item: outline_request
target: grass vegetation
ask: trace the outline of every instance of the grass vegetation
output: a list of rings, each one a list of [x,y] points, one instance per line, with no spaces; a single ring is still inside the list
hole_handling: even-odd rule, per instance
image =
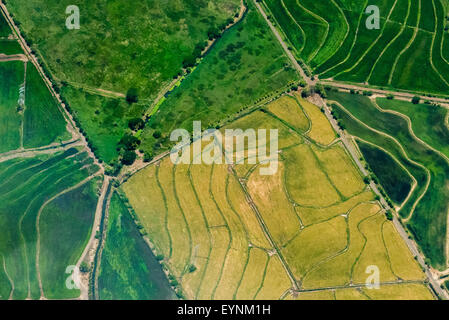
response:
[[[221,39],[217,41],[202,61],[182,83],[179,87],[174,89],[149,121],[142,135],[142,148],[153,153],[158,153],[169,148],[172,144],[169,140],[169,134],[173,129],[182,128],[191,131],[193,120],[202,121],[203,128],[212,128],[232,118],[234,114],[253,104],[260,99],[273,94],[294,82],[299,80],[299,76],[293,68],[290,61],[284,54],[278,42],[251,1],[247,1],[248,11],[242,21],[225,32]]]
[[[112,97],[106,97],[90,93],[80,88],[75,88],[71,86],[63,86],[62,93],[66,100],[70,102],[70,110],[89,138],[92,147],[100,159],[109,164],[114,164],[119,155],[119,151],[117,147],[120,141],[125,134],[131,134],[131,130],[128,123],[133,119],[141,118],[146,106],[145,104],[141,103],[128,104],[125,100]]]
[[[57,80],[124,93],[130,88],[136,88],[140,97],[154,98],[161,88],[177,76],[183,66],[183,62],[191,58],[195,51],[197,45],[204,49],[204,43],[234,16],[240,9],[240,0],[213,1],[176,0],[168,2],[161,0],[152,1],[148,0],[136,3],[120,0],[109,1],[104,0],[95,2],[83,1],[77,3],[81,17],[81,25],[79,30],[70,30],[66,28],[65,21],[68,16],[65,12],[67,7],[74,3],[69,0],[60,1],[51,6],[44,0],[12,0],[7,2],[8,9],[21,24],[21,29],[31,42],[33,47],[44,59],[51,72]],[[34,8],[46,8],[43,11]]]

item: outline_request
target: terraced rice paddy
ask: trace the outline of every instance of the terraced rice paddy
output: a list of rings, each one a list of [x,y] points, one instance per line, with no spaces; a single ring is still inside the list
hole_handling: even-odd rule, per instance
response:
[[[263,3],[285,38],[291,45],[292,52],[303,61],[322,79],[332,79],[348,82],[352,82],[424,92],[449,94],[449,53],[447,45],[448,32],[445,28],[447,27],[448,6],[446,0],[389,0],[376,3],[365,1],[339,0],[318,1],[306,0],[302,1],[286,0],[277,1],[271,0],[264,0]],[[366,6],[376,4],[380,11],[380,29],[368,29],[365,24],[368,17],[365,13]]]
[[[99,169],[85,153],[73,148],[61,153],[31,158],[19,158],[0,162],[0,227],[2,231],[0,245],[0,251],[2,263],[0,281],[1,299],[50,298],[74,298],[79,296],[79,290],[69,290],[66,286],[66,280],[69,276],[66,272],[66,267],[76,264],[87,242],[93,223],[98,191],[101,181],[98,175]]]
[[[374,101],[362,96],[331,92],[328,99],[338,102],[333,104],[333,109],[336,115],[348,132],[362,142],[361,149],[372,169],[398,206],[397,210],[431,264],[437,268],[445,268],[447,261],[447,245],[446,234],[449,197],[448,183],[449,171],[449,159],[447,155],[447,137],[449,133],[447,125],[447,110],[437,106],[417,105],[408,102],[378,98]],[[381,158],[386,159],[386,163],[380,163]],[[390,164],[393,160],[394,166]],[[397,189],[392,192],[393,187]]]
[[[390,292],[393,298],[414,298],[432,299],[432,295],[424,283],[425,276],[393,226],[374,199],[374,195],[365,185],[357,168],[339,141],[329,122],[317,107],[295,95],[284,97],[237,120],[224,128],[264,128],[278,128],[280,155],[277,172],[273,175],[261,175],[259,169],[267,165],[246,163],[233,165],[217,164],[173,164],[168,156],[133,175],[122,187],[154,246],[155,251],[171,274],[171,281],[178,285],[177,291],[190,299],[278,299],[316,297],[313,292],[326,288],[336,288],[329,291],[329,298],[343,298],[347,293],[378,298],[383,297],[369,292],[361,294],[365,290],[366,268],[374,264],[379,268],[382,292]],[[351,284],[365,289],[341,290]],[[245,149],[245,157],[253,156],[255,150]]]
[[[70,148],[61,144],[73,138],[67,130],[68,125],[56,102],[37,70],[24,54],[17,40],[8,36],[12,31],[0,15],[0,53],[3,59],[0,63],[0,228],[0,299],[55,299],[78,298],[81,291],[66,285],[70,282],[71,271],[78,262],[91,234],[102,178],[100,169],[82,148]]]

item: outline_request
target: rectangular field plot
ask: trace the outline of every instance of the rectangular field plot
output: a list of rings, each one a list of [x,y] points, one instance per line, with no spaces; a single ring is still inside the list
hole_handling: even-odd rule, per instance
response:
[[[327,119],[318,117],[321,113],[317,107],[305,101],[296,104],[294,98],[286,96],[267,106],[264,112],[256,111],[230,124],[227,128],[263,128],[265,122],[268,128],[279,128],[281,142],[293,137],[296,143],[282,143],[280,147],[277,171],[270,175],[261,175],[261,170],[266,164],[174,164],[166,157],[138,172],[122,185],[131,205],[145,228],[157,254],[170,274],[169,278],[178,295],[191,299],[287,299],[292,297],[325,299],[336,297],[336,293],[317,295],[304,292],[332,287],[345,288],[351,284],[362,288],[365,283],[367,266],[376,265],[380,271],[380,281],[400,285],[403,280],[413,282],[406,293],[394,291],[394,297],[405,298],[414,295],[427,298],[433,298],[424,283],[424,275],[407,247],[363,181],[361,176],[349,156],[339,144],[325,147],[314,142],[308,136],[308,121],[325,129]],[[337,298],[341,299],[366,295],[357,291]],[[315,116],[309,116],[312,107],[319,111]]]
[[[13,40],[1,39],[0,37],[0,54],[9,55],[19,54],[23,53],[23,51],[20,45],[17,41],[18,40]]]
[[[27,66],[26,88],[23,135],[23,144],[25,148],[32,148],[50,144],[54,142],[60,142],[71,139],[66,129],[67,124],[61,112],[55,99],[51,94],[35,67],[29,62]]]
[[[21,136],[20,129],[22,121],[22,117],[18,110],[19,90],[24,82],[24,63],[20,61],[13,61],[9,62],[0,62],[0,81],[1,85],[0,90],[0,153],[5,152],[19,148],[21,143]]]
[[[0,38],[5,38],[9,36],[12,33],[10,28],[7,22],[2,13],[0,13]]]
[[[0,92],[0,153],[25,148],[35,148],[69,140],[72,136],[66,130],[67,123],[58,107],[56,102],[43,81],[33,64],[22,61],[20,56],[16,56],[10,61],[6,61],[0,62],[0,81],[1,85]]]
[[[66,130],[67,123],[58,106],[56,101],[45,84],[41,76],[33,64],[28,61],[19,43],[16,39],[4,36],[12,33],[2,14],[0,16],[0,103],[0,153],[26,148],[34,148],[68,140],[72,137]]]

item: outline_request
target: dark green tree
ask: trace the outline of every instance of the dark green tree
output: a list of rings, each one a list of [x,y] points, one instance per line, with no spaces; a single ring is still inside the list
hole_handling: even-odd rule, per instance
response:
[[[129,88],[126,95],[126,101],[130,104],[139,102],[138,101],[138,92],[136,88]]]

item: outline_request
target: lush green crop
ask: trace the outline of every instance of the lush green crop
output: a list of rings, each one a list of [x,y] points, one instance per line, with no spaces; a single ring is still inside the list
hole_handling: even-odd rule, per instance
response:
[[[406,198],[411,190],[413,181],[404,169],[389,155],[383,151],[369,144],[359,141],[358,144],[363,155],[366,160],[375,174],[381,182],[383,187],[392,200],[397,204],[401,204]]]
[[[447,120],[448,110],[444,108],[428,104],[413,104],[410,102],[398,100],[390,100],[383,98],[379,98],[375,100],[381,108],[385,110],[391,110],[396,111],[410,118],[412,129],[417,136],[419,138],[434,148],[442,152],[449,157],[449,128]]]
[[[100,299],[107,300],[115,300],[119,299],[130,300],[154,300],[169,299],[175,297],[173,293],[166,277],[151,250],[143,239],[132,218],[128,210],[118,195],[114,193],[111,200],[106,239],[106,244],[102,256],[100,272],[98,278]]]
[[[71,191],[56,198],[45,207],[41,213],[39,222],[40,240],[40,255],[39,260],[43,291],[46,297],[51,299],[76,298],[79,296],[79,290],[68,289],[66,285],[66,280],[71,274],[65,270],[70,266],[76,265],[86,245],[92,229],[97,203],[97,193],[102,179],[97,178]]]
[[[24,62],[16,61],[11,62],[4,62],[0,63],[0,133],[0,153],[19,148],[21,137],[20,132],[21,118],[22,118],[17,109],[19,96],[19,89],[24,81]]]
[[[11,35],[11,31],[9,26],[1,13],[0,14],[0,37],[7,37],[10,33]]]
[[[80,212],[62,207],[62,201],[73,194],[60,198],[62,192],[67,191],[82,181],[92,173],[98,171],[98,167],[92,164],[86,153],[80,153],[75,149],[70,149],[65,152],[54,156],[46,156],[18,161],[12,160],[4,163],[6,170],[1,171],[2,179],[0,183],[0,210],[3,214],[0,219],[0,226],[3,231],[0,236],[0,254],[4,260],[5,266],[1,271],[0,282],[4,275],[9,280],[0,283],[0,288],[6,288],[2,294],[2,298],[6,299],[10,296],[15,299],[21,299],[30,298],[37,299],[47,294],[51,297],[79,296],[79,291],[75,290],[71,293],[61,291],[67,277],[64,264],[68,263],[75,264],[85,243],[85,236],[91,228],[91,224],[80,224],[75,227],[70,224],[63,226],[67,221],[81,219]],[[80,205],[91,203],[85,209],[94,210],[93,202],[96,197],[96,190],[89,192],[84,192],[77,198]],[[48,258],[49,251],[63,259],[56,261],[44,261],[42,265],[36,261],[40,262],[43,253]],[[51,232],[57,232],[61,228],[70,228],[70,232],[60,237]],[[48,204],[51,212],[49,217],[42,216],[45,212]],[[57,219],[51,214],[64,215],[64,220]],[[42,275],[43,287],[41,290],[38,274]],[[76,203],[66,204],[66,206],[78,207]],[[82,215],[93,215],[91,211]],[[58,248],[64,248],[64,252],[58,251]],[[57,269],[57,273],[49,272]],[[39,232],[41,225],[43,233]]]
[[[341,81],[372,84],[383,87],[390,87],[421,92],[449,94],[449,51],[443,39],[448,35],[446,28],[447,4],[441,0],[412,1],[406,0],[385,0],[376,4],[380,11],[380,29],[369,29],[364,25],[368,17],[365,13],[366,6],[373,4],[366,1],[283,1],[283,14],[279,14],[279,3],[268,0],[264,0],[271,12],[293,47],[300,53],[300,57],[309,64],[316,74],[323,79],[331,78]],[[310,22],[303,19],[297,19],[297,26],[292,25],[288,13],[295,17],[300,15],[292,13],[301,8],[306,8],[320,23],[311,28]],[[320,28],[321,23],[329,26],[327,36],[323,44]],[[313,57],[307,49],[319,47],[319,51]]]
[[[18,42],[14,40],[12,40],[0,39],[0,54],[10,55],[14,54],[18,54],[23,53],[22,49]]]

